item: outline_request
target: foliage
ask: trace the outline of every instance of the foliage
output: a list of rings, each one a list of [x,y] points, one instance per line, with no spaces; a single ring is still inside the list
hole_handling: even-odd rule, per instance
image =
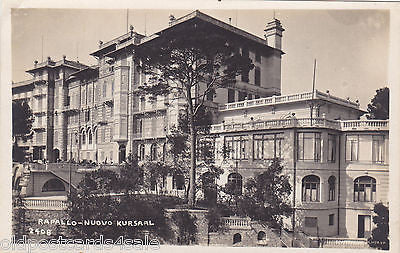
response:
[[[282,174],[284,168],[279,159],[274,159],[266,170],[266,171],[248,180],[245,185],[245,191],[244,195],[239,197],[237,204],[238,208],[236,210],[238,215],[245,215],[257,220],[269,222],[271,226],[278,227],[282,226],[281,221],[282,216],[288,217],[293,211],[293,210],[289,203],[289,196],[291,193],[292,189],[287,176]]]
[[[13,146],[12,153],[13,161],[24,162],[26,154],[25,150],[17,145],[18,140],[26,141],[27,139],[32,138],[32,130],[31,130],[34,119],[32,112],[28,104],[25,100],[21,100],[17,101],[12,101],[12,126]]]
[[[367,109],[368,113],[367,118],[370,119],[376,119],[385,120],[389,118],[389,89],[388,87],[384,87],[377,90],[376,89],[376,94],[369,105]]]
[[[30,133],[31,133],[32,124],[34,120],[34,118],[31,110],[28,104],[25,100],[22,100],[18,101],[13,101],[12,104],[12,133],[13,137],[18,138],[25,140],[31,137]]]
[[[16,196],[13,200],[13,214],[12,212],[13,224],[12,228],[13,230],[13,235],[14,235],[16,239],[20,239],[24,235],[26,235],[26,227],[29,227],[31,222],[26,218],[26,209],[23,202],[23,198],[20,196]]]
[[[196,222],[196,217],[190,215],[188,211],[177,211],[172,214],[172,220],[177,227],[178,229],[178,234],[177,243],[181,245],[188,245],[195,242],[196,238],[197,229]]]
[[[172,94],[173,98],[184,100],[186,104],[185,112],[187,116],[186,122],[188,133],[190,144],[190,166],[189,177],[190,181],[189,204],[194,206],[195,196],[196,151],[198,130],[196,126],[196,118],[201,119],[200,115],[209,94],[213,95],[217,88],[226,87],[234,82],[237,75],[249,71],[253,66],[250,59],[240,55],[234,41],[228,41],[228,36],[221,34],[221,31],[195,23],[189,22],[185,24],[175,26],[148,43],[141,45],[135,52],[136,59],[140,64],[139,68],[150,77],[141,89],[146,94],[150,94],[153,98],[163,95]]]
[[[373,217],[373,221],[376,225],[376,229],[375,227],[372,231],[372,236],[368,239],[368,243],[370,247],[376,248],[378,249],[389,250],[389,238],[388,240],[389,232],[389,211],[388,207],[387,207],[381,203],[377,203],[374,207],[374,211],[377,215]]]
[[[76,191],[71,192],[69,199],[70,204],[68,209],[68,213],[71,220],[82,221],[90,220],[111,221],[111,225],[100,226],[96,225],[92,226],[69,226],[70,233],[79,238],[97,238],[102,234],[105,238],[116,239],[120,236],[124,236],[128,238],[143,238],[145,230],[152,236],[161,240],[169,240],[172,235],[164,213],[164,209],[181,203],[179,199],[172,197],[168,197],[149,195],[137,195],[133,192],[140,191],[143,187],[139,179],[140,175],[136,175],[134,172],[128,171],[129,168],[135,171],[140,171],[134,163],[128,162],[119,174],[111,170],[99,170],[86,174],[82,181],[80,182]],[[156,225],[152,226],[117,226],[117,221],[136,221],[151,221]],[[127,174],[132,177],[126,178]]]

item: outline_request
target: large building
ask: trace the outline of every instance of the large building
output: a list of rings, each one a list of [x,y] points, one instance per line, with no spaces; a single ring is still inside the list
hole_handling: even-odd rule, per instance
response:
[[[215,110],[211,133],[215,138],[215,149],[218,150],[225,146],[231,151],[228,158],[216,152],[217,163],[221,164],[225,172],[217,181],[221,185],[233,180],[242,189],[246,179],[265,169],[273,158],[281,158],[293,186],[292,203],[296,211],[288,225],[290,229],[302,231],[307,235],[364,238],[369,236],[373,224],[371,218],[374,202],[388,203],[388,120],[359,120],[365,112],[354,102],[333,96],[328,92],[314,91],[290,95],[281,95],[281,58],[283,54],[281,43],[283,28],[279,20],[275,19],[267,24],[263,39],[197,11],[178,19],[171,19],[169,27],[151,36],[143,36],[132,29],[126,34],[107,42],[100,41],[98,47],[91,55],[98,60],[98,65],[90,66],[64,59],[55,62],[50,58],[41,63],[35,62],[34,67],[26,72],[32,74],[33,79],[13,84],[13,100],[27,100],[35,116],[33,139],[18,144],[30,152],[33,161],[44,160],[52,162],[60,160],[89,161],[118,164],[124,161],[129,153],[135,155],[141,160],[150,159],[163,159],[167,153],[166,137],[178,122],[179,113],[185,106],[184,98],[173,98],[169,96],[159,96],[153,101],[139,92],[138,87],[146,81],[146,77],[137,66],[134,55],[137,48],[175,27],[184,26],[194,22],[205,28],[215,28],[225,35],[243,42],[239,52],[250,57],[256,67],[246,75],[239,76],[232,87],[216,90],[215,96],[208,98],[207,104]],[[162,187],[168,193],[185,192],[185,180],[170,177]],[[208,171],[198,171],[199,175]]]

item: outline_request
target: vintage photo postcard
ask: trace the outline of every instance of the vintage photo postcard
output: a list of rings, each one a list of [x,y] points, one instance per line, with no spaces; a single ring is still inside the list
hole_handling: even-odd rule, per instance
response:
[[[398,4],[341,3],[308,3],[245,2],[180,3],[157,5],[119,3],[115,5],[93,2],[80,5],[23,2],[16,6],[9,1],[3,17],[2,32],[10,41],[2,45],[1,113],[2,117],[2,211],[7,229],[0,242],[0,251],[40,252],[51,249],[57,252],[79,252],[111,250],[181,250],[188,246],[196,250],[231,250],[280,251],[292,247],[301,252],[306,248],[368,250],[398,251],[398,163],[395,143],[397,139],[396,114],[398,93],[399,33]]]

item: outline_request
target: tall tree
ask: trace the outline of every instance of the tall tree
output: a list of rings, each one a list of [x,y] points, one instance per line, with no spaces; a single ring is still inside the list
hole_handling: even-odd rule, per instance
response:
[[[13,160],[22,162],[25,158],[25,151],[18,147],[18,140],[26,140],[32,137],[32,124],[34,120],[33,114],[31,109],[28,104],[25,100],[21,100],[17,101],[12,101],[12,126],[13,148]]]
[[[222,88],[234,83],[236,76],[249,71],[253,66],[250,59],[239,54],[239,47],[237,42],[230,40],[216,28],[205,27],[195,22],[188,22],[173,27],[153,40],[143,44],[135,51],[136,60],[140,63],[140,68],[150,77],[142,88],[144,92],[155,96],[159,95],[172,94],[184,100],[186,104],[190,142],[190,163],[191,167],[189,175],[189,205],[193,206],[195,202],[195,182],[196,164],[197,130],[195,126],[195,119],[204,105],[208,95],[214,93],[217,88]]]
[[[373,99],[372,99],[370,104],[368,104],[368,107],[367,112],[368,110],[367,118],[370,119],[378,119],[385,120],[389,118],[389,89],[388,87],[384,87],[377,90],[376,89],[376,94]]]
[[[376,226],[372,231],[372,236],[368,239],[368,243],[371,247],[385,250],[389,250],[389,238],[388,240],[389,232],[389,211],[388,207],[381,203],[377,203],[374,207],[374,212],[377,214],[373,217],[373,221],[376,225]]]

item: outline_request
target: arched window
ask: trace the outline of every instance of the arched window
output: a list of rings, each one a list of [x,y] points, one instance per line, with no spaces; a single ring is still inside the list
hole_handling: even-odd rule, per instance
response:
[[[330,176],[328,180],[328,201],[334,201],[336,197],[335,187],[336,183],[336,179],[335,176]]]
[[[259,231],[257,238],[258,241],[266,240],[266,233],[263,231]]]
[[[65,191],[65,188],[63,182],[61,180],[54,178],[49,180],[43,185],[42,190],[42,192],[61,191]]]
[[[86,144],[86,133],[84,132],[82,132],[82,143],[81,141],[82,145],[84,145]]]
[[[241,195],[242,193],[242,176],[238,173],[232,173],[228,175],[228,179],[227,186],[229,192],[234,195]]]
[[[88,133],[88,140],[89,138],[88,144],[92,144],[93,140],[92,132],[91,129]]]
[[[304,177],[302,181],[302,201],[307,202],[316,202],[320,201],[320,180],[318,176],[313,175],[309,175],[309,176]]]
[[[233,244],[234,244],[238,243],[242,241],[242,237],[240,233],[236,233],[235,235],[234,233],[233,240]]]
[[[181,175],[177,174],[179,175],[174,175],[173,178],[173,189],[182,190],[184,189],[185,183],[185,179],[183,175]]]
[[[376,181],[374,178],[367,176],[363,176],[356,178],[354,181],[354,201],[357,202],[371,202],[376,200]]]
[[[157,160],[157,144],[155,143],[154,142],[151,146],[150,160],[151,159],[153,161]]]
[[[139,152],[138,156],[139,160],[144,160],[145,154],[145,148],[144,144],[140,144],[139,147],[138,152]]]

